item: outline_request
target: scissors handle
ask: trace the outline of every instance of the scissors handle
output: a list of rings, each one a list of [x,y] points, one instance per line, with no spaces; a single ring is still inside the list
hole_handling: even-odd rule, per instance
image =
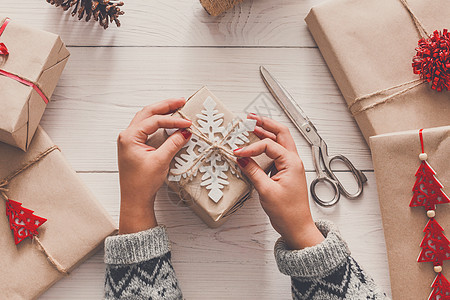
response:
[[[338,184],[339,183],[334,180],[333,180],[326,176],[322,176],[315,178],[312,182],[310,186],[310,191],[313,198],[316,203],[320,205],[325,207],[329,207],[334,205],[339,201],[340,197],[340,193]],[[325,200],[320,199],[318,195],[316,193],[316,185],[321,182],[328,182],[332,187],[334,191],[334,197],[330,200],[325,201]]]
[[[328,166],[326,166],[326,170],[329,175],[337,182],[339,189],[346,197],[350,199],[354,199],[360,196],[363,191],[363,184],[367,181],[367,177],[359,170],[352,164],[348,158],[342,155],[335,155],[329,159]],[[340,160],[348,167],[355,179],[358,185],[358,190],[354,193],[349,193],[334,174],[331,168],[331,163],[335,160]]]
[[[335,205],[339,201],[341,192],[349,199],[354,199],[360,196],[363,190],[363,184],[367,181],[367,177],[351,163],[349,159],[342,155],[336,155],[329,158],[327,151],[327,146],[325,142],[321,140],[320,146],[313,146],[313,160],[318,177],[311,183],[310,190],[314,201],[319,205],[327,207]],[[352,173],[358,185],[358,190],[353,194],[349,193],[334,174],[331,168],[331,163],[336,160],[341,160]],[[330,184],[334,191],[334,197],[330,200],[322,200],[316,193],[316,185],[321,182],[326,182]],[[322,169],[320,165],[320,160],[322,160],[325,170]]]

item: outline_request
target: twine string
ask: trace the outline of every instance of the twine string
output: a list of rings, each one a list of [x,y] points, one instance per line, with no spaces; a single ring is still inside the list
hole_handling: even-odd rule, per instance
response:
[[[9,199],[6,193],[9,191],[8,186],[11,181],[17,176],[23,172],[36,164],[44,158],[51,153],[56,150],[60,150],[58,146],[55,145],[42,152],[33,159],[28,162],[22,166],[0,181],[0,193],[6,202]],[[62,267],[52,255],[46,250],[44,246],[40,240],[37,236],[33,236],[32,241],[37,243],[37,247],[46,257],[50,264],[56,268],[59,272],[67,276],[69,271]]]
[[[61,150],[55,145],[42,152],[32,160],[25,164],[21,167],[13,172],[2,180],[0,182],[0,190],[1,194],[5,200],[8,200],[6,193],[9,189],[7,187],[11,180],[13,179],[20,174],[40,161],[49,154],[55,150]]]
[[[59,272],[66,276],[69,274],[67,269],[62,266],[45,248],[41,241],[40,240],[37,236],[34,236],[32,240],[34,242],[36,242],[37,247],[46,257],[50,264],[54,266]]]
[[[229,149],[225,147],[224,143],[230,135],[239,124],[239,121],[233,120],[233,124],[226,134],[218,141],[211,141],[201,130],[193,121],[190,128],[187,128],[187,130],[197,137],[202,140],[210,146],[198,156],[196,157],[188,168],[182,172],[177,173],[177,172],[170,171],[171,175],[177,176],[186,174],[186,176],[181,176],[179,184],[183,188],[196,174],[199,169],[202,165],[204,161],[212,155],[215,151],[219,151],[221,155],[225,160],[228,164],[233,173],[234,173],[243,180],[251,190],[252,186],[248,179],[242,173],[240,169],[236,168],[236,157],[233,152]],[[181,117],[185,119],[189,119],[181,110],[177,110],[177,112]]]
[[[414,13],[410,7],[407,1],[408,0],[400,0],[400,1],[406,9],[410,15],[410,16],[415,24],[416,27],[421,37],[425,39],[429,37],[429,33],[428,33],[423,25],[416,15]]]
[[[416,79],[410,81],[379,90],[372,93],[361,96],[356,98],[352,104],[348,106],[348,107],[354,117],[355,116],[363,112],[390,101],[399,96],[417,87],[426,82],[420,79]],[[423,39],[427,39],[429,35],[427,31],[416,15],[414,13],[406,0],[399,0],[408,12],[419,34]],[[376,96],[388,91],[401,87],[405,86],[413,84],[393,94],[377,100],[369,105],[359,107],[355,106],[362,101],[369,98]]]
[[[390,101],[391,100],[417,87],[425,82],[420,79],[416,79],[411,81],[407,82],[394,86],[384,89],[365,95],[356,98],[352,104],[348,106],[349,110],[351,111],[354,116],[358,114]],[[388,91],[404,86],[409,85],[409,84],[413,84],[412,85],[401,90],[393,94],[380,99],[368,105],[357,108],[355,106],[364,100],[381,94]]]
[[[6,199],[8,198],[6,194],[9,190],[7,187],[7,185],[10,183],[7,181],[4,181],[0,182],[0,193],[3,198]]]
[[[233,121],[234,123],[228,132],[218,142],[209,140],[209,139],[194,122],[191,127],[186,129],[190,132],[209,145],[209,147],[198,156],[192,163],[188,169],[182,172],[178,173],[170,171],[172,175],[177,175],[188,174],[188,176],[196,173],[196,172],[200,167],[202,162],[208,158],[214,151],[218,150],[232,168],[236,162],[234,154],[228,149],[224,146],[224,142],[230,135],[239,124],[239,122]],[[189,118],[180,110],[176,112],[178,112],[182,118],[187,119]]]

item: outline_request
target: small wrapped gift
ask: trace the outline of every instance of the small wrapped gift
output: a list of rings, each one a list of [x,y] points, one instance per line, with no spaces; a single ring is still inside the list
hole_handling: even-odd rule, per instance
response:
[[[244,120],[237,118],[222,104],[220,100],[205,87],[194,94],[181,109],[174,113],[175,116],[186,118],[194,122],[191,127],[192,135],[190,140],[175,157],[171,163],[170,168],[166,182],[171,189],[178,193],[182,200],[189,204],[190,208],[210,227],[217,227],[224,223],[228,217],[241,207],[251,194],[252,184],[241,172],[237,165],[233,150],[244,146],[259,140],[252,132],[256,124],[255,120]],[[168,138],[168,131],[160,130],[149,138],[148,144],[155,147],[160,145]],[[265,170],[268,171],[273,162],[265,155],[261,155],[253,159]]]
[[[375,136],[370,138],[373,160],[375,171],[388,257],[393,299],[427,299],[432,291],[431,285],[436,275],[431,261],[432,255],[430,255],[430,262],[418,262],[418,258],[423,261],[423,241],[425,236],[424,229],[429,219],[426,215],[433,217],[426,211],[431,207],[421,207],[417,202],[416,187],[420,187],[420,180],[418,170],[421,163],[419,155],[422,151],[419,130],[401,132]],[[450,239],[450,204],[446,203],[444,193],[450,195],[450,170],[449,166],[450,148],[450,126],[422,130],[424,150],[426,154],[426,161],[434,170],[435,175],[430,178],[435,185],[433,194],[441,198],[435,208],[435,219],[445,231],[446,236]],[[450,279],[450,262],[446,259],[443,263],[443,275]],[[410,207],[411,202],[414,207]]]
[[[0,246],[0,299],[35,299],[53,284],[66,275],[101,246],[105,238],[116,231],[116,227],[108,214],[82,182],[78,176],[69,166],[58,149],[43,130],[39,126],[26,153],[14,147],[0,143],[0,199]]]
[[[39,123],[69,56],[68,51],[58,35],[29,27],[12,20],[5,18],[0,24],[0,141],[20,148],[26,151]]]
[[[305,20],[319,48],[364,136],[367,142],[370,136],[399,131],[449,125],[450,107],[450,92],[445,90],[441,92],[431,89],[442,87],[440,81],[437,87],[434,82],[424,83],[419,74],[415,74],[412,65],[419,39],[438,30],[450,27],[449,17],[450,7],[447,0],[437,0],[432,2],[417,0],[330,0],[313,7]],[[440,73],[449,84],[449,74],[441,71]],[[443,67],[448,68],[448,58],[442,58]],[[415,17],[420,23],[413,22]],[[434,72],[433,76],[439,73]]]

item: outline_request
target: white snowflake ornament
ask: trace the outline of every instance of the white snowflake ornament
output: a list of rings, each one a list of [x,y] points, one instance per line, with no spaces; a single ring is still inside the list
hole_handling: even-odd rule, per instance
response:
[[[183,178],[191,180],[196,176],[198,172],[203,173],[200,185],[209,190],[208,197],[216,203],[222,198],[223,194],[222,190],[224,186],[229,184],[226,172],[230,170],[233,175],[240,177],[234,170],[238,170],[236,166],[230,167],[231,161],[224,156],[223,149],[233,150],[250,142],[249,138],[249,132],[253,131],[256,125],[256,120],[234,120],[223,128],[224,114],[215,109],[217,104],[209,95],[203,103],[204,108],[201,113],[196,115],[198,127],[193,125],[193,134],[190,140],[183,148],[186,152],[174,157],[175,165],[169,172],[168,181],[179,181]],[[199,130],[198,134],[195,129]],[[204,137],[207,141],[203,140]]]

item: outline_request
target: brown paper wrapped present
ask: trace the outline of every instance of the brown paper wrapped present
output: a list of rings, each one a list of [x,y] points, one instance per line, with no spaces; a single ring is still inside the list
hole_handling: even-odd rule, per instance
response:
[[[421,36],[419,32],[420,27],[413,22],[413,13],[430,35],[435,30],[442,30],[449,27],[450,7],[447,0],[437,0],[432,2],[416,0],[331,0],[313,7],[305,20],[320,50],[367,142],[370,136],[399,131],[450,125],[450,91],[438,92],[431,89],[430,85],[420,80],[419,75],[413,74],[412,59],[416,53],[415,49]],[[406,9],[405,4],[410,9],[411,13]]]
[[[260,140],[251,132],[255,126],[254,120],[240,120],[226,108],[224,104],[205,87],[190,97],[182,109],[173,115],[187,118],[193,122],[191,129],[193,133],[190,141],[176,156],[172,162],[166,182],[171,189],[175,191],[206,224],[211,227],[217,227],[224,223],[230,215],[240,208],[251,194],[252,187],[251,183],[240,171],[236,164],[232,150]],[[159,130],[149,138],[148,144],[155,147],[161,145],[168,137],[167,131]],[[254,159],[265,171],[270,169],[272,162],[266,155],[260,155]]]
[[[431,291],[430,286],[436,276],[431,262],[416,262],[422,249],[420,245],[424,235],[423,231],[428,220],[425,208],[421,207],[409,207],[413,194],[412,190],[416,180],[415,174],[420,165],[419,155],[421,151],[421,145],[418,130],[400,132],[371,137],[370,141],[376,177],[388,257],[393,299],[427,299]],[[436,173],[435,177],[441,182],[444,187],[443,191],[450,195],[450,170],[449,166],[450,148],[450,126],[446,126],[423,130],[424,150],[428,157],[427,161]],[[436,219],[443,228],[448,238],[450,238],[450,204],[438,204],[436,208]],[[450,261],[444,261],[443,275],[450,279]]]
[[[105,238],[116,231],[116,227],[108,214],[82,182],[78,176],[70,167],[59,150],[53,148],[54,144],[43,130],[39,126],[29,148],[26,153],[14,147],[0,143],[0,185],[4,188],[1,192],[11,199],[21,203],[24,207],[34,211],[35,214],[48,220],[38,228],[38,238],[26,238],[16,246],[5,209],[4,201],[0,199],[0,277],[0,299],[33,299],[37,297],[88,257],[101,246]],[[49,153],[35,163],[12,178],[8,178],[23,166],[38,158],[41,153]]]
[[[0,41],[7,49],[9,55],[0,55],[0,141],[7,143],[25,150],[27,149],[47,105],[70,54],[58,35],[40,30],[21,24],[14,20],[4,19],[0,24]]]

